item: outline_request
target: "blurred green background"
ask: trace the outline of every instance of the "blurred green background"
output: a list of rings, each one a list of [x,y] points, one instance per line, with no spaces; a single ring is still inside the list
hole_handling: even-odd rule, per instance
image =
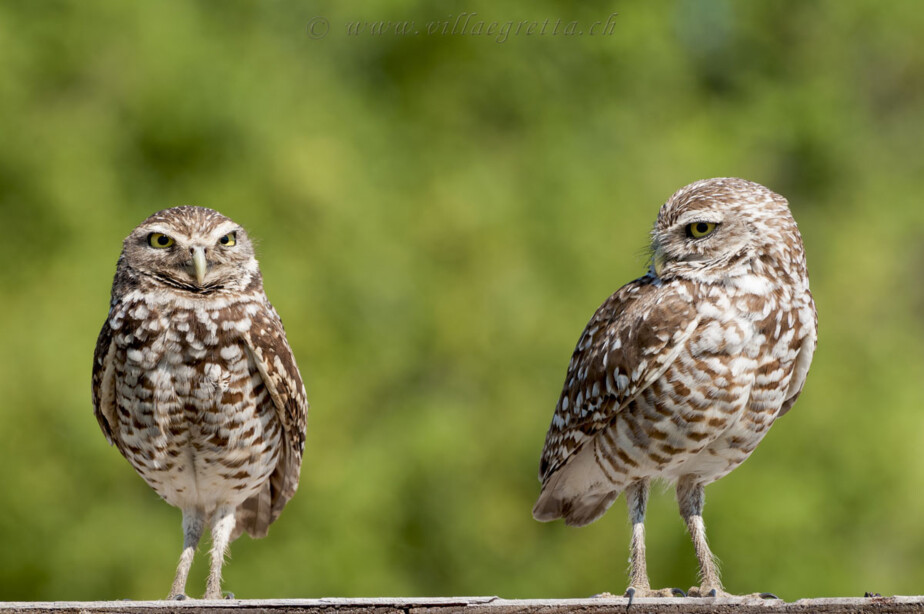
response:
[[[418,0],[161,2],[4,0],[0,13],[0,600],[162,598],[167,593],[181,545],[180,512],[159,500],[99,432],[89,398],[91,359],[123,237],[151,212],[183,203],[214,207],[244,225],[256,239],[268,294],[282,316],[312,400],[301,490],[264,540],[239,539],[225,568],[226,588],[245,598],[486,594],[508,597],[575,597],[625,589],[629,531],[622,499],[602,520],[582,530],[532,521],[538,458],[574,343],[590,315],[609,293],[644,271],[647,234],[659,207],[675,189],[706,176],[742,176],[788,196],[805,241],[820,321],[820,343],[804,394],[743,467],[707,489],[706,522],[730,592],[772,591],[789,600],[810,596],[921,593],[924,582],[924,265],[924,13],[916,0],[745,3],[720,0],[589,3],[469,0],[433,6]],[[649,570],[655,587],[694,584],[697,564],[670,491],[652,495],[648,524]],[[563,21],[584,29],[617,13],[609,33],[578,35],[472,36],[473,22]],[[414,20],[421,34],[347,34],[350,22]],[[475,12],[467,33],[426,35],[427,22],[451,20]],[[207,563],[200,552],[188,590],[201,595]]]

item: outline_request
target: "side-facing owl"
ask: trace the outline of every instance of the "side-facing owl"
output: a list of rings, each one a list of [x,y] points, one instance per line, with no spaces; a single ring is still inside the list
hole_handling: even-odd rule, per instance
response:
[[[652,260],[647,274],[617,290],[594,314],[580,338],[571,359],[541,457],[539,476],[543,487],[532,514],[541,522],[563,517],[568,525],[585,525],[599,518],[625,490],[632,527],[629,597],[671,593],[651,590],[646,569],[644,522],[650,479],[661,478],[675,485],[681,514],[688,526],[700,564],[701,584],[691,595],[724,594],[706,538],[703,520],[704,486],[731,472],[752,453],[775,420],[790,410],[802,390],[816,345],[817,316],[809,285],[802,239],[784,198],[758,184],[733,177],[698,181],[677,191],[662,207],[652,233]]]

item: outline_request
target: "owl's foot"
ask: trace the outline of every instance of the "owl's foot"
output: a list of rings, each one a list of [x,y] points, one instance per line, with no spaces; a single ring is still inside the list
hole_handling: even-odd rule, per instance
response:
[[[762,599],[763,600],[779,600],[780,598],[774,594],[769,592],[755,593],[740,596],[730,594],[719,588],[711,587],[693,587],[688,591],[689,597],[708,598],[720,597],[723,598],[734,598],[748,600]]]
[[[676,588],[667,588],[654,590],[649,588],[633,587],[630,586],[623,595],[629,599],[630,606],[636,598],[680,597],[685,597],[688,595],[682,589]]]
[[[168,596],[167,600],[173,600],[180,601],[190,599],[187,595],[183,593],[178,593],[180,594],[172,594]]]
[[[678,597],[685,597],[689,595],[681,589],[677,588],[669,588],[657,589],[629,587],[624,595],[625,597],[634,598]]]
[[[722,597],[725,598],[734,596],[717,587],[703,586],[695,586],[690,588],[687,593],[689,597],[704,598]]]

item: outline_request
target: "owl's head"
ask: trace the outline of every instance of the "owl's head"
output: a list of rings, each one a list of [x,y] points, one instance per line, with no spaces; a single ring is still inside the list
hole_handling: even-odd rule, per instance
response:
[[[133,230],[124,241],[118,269],[135,278],[143,277],[156,284],[197,294],[209,294],[219,291],[239,292],[260,281],[259,269],[252,244],[243,228],[232,220],[211,209],[192,206],[180,206],[154,213]]]
[[[698,181],[678,190],[661,208],[652,233],[652,257],[651,270],[660,278],[680,277],[702,281],[716,282],[757,272],[762,274],[784,270],[804,269],[804,257],[800,235],[785,199],[760,184],[737,178],[716,178]]]

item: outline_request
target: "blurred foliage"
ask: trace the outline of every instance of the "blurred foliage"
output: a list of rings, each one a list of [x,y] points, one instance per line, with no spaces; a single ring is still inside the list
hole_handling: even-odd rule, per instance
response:
[[[301,489],[265,540],[239,539],[225,569],[226,587],[241,597],[284,597],[496,594],[507,597],[573,597],[624,589],[629,532],[622,503],[593,526],[577,530],[531,520],[539,454],[572,347],[591,313],[609,293],[644,271],[646,235],[661,203],[678,187],[709,176],[746,176],[787,196],[804,235],[820,320],[820,344],[803,397],[742,468],[707,489],[706,522],[730,592],[772,591],[784,597],[920,593],[924,572],[924,272],[924,13],[916,0],[836,2],[627,1],[614,4],[470,0],[433,6],[418,0],[180,2],[4,0],[0,6],[0,505],[0,600],[159,598],[167,593],[181,545],[180,512],[160,501],[102,436],[92,415],[89,391],[91,359],[122,238],[149,213],[179,203],[214,207],[246,226],[257,239],[267,291],[284,320],[312,400]],[[488,35],[347,35],[351,20],[451,20],[465,11],[490,21],[562,19],[586,25],[618,13],[609,36],[511,35],[501,44]],[[670,494],[655,493],[649,512],[649,570],[656,587],[694,584],[696,560]],[[194,595],[203,588],[207,557],[198,557],[189,588]],[[326,37],[310,38],[308,21],[321,16],[331,25]]]

